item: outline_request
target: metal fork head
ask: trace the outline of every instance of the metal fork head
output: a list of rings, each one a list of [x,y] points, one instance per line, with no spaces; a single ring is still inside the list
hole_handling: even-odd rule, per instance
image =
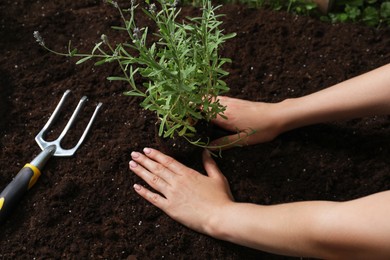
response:
[[[86,96],[82,97],[72,115],[65,127],[61,133],[58,138],[52,141],[47,141],[43,139],[47,131],[57,119],[61,111],[65,101],[71,90],[67,90],[63,95],[60,101],[54,111],[47,122],[35,138],[36,141],[42,150],[50,147],[50,149],[55,149],[53,156],[72,156],[77,150],[84,140],[91,127],[100,108],[103,103],[99,103],[96,107],[95,110],[86,127],[82,135],[77,143],[74,147],[69,149],[65,149],[61,147],[61,142],[64,137],[75,121],[79,113],[87,100]]]

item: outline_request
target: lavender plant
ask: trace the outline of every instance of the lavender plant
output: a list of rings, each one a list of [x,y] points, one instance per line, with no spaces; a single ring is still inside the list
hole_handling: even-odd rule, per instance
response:
[[[130,85],[130,89],[125,95],[142,97],[141,107],[155,112],[160,122],[158,134],[164,137],[182,136],[194,144],[200,144],[199,140],[191,140],[196,130],[195,125],[197,121],[204,120],[209,121],[219,115],[223,117],[224,107],[218,101],[217,96],[228,91],[228,87],[222,78],[229,74],[221,67],[231,60],[227,58],[220,57],[219,52],[222,44],[236,34],[224,34],[220,26],[223,22],[218,19],[223,15],[214,13],[221,6],[213,7],[210,0],[202,0],[202,15],[198,17],[188,17],[182,22],[178,21],[180,10],[177,6],[177,0],[159,0],[155,3],[146,2],[148,8],[142,9],[146,15],[152,19],[156,25],[157,29],[154,33],[158,40],[148,44],[149,28],[136,23],[135,11],[139,5],[132,0],[129,9],[123,9],[114,1],[106,1],[117,8],[123,21],[123,26],[116,26],[111,28],[127,33],[129,41],[112,45],[106,35],[101,35],[101,41],[95,45],[91,52],[86,54],[79,53],[69,45],[67,53],[60,53],[52,50],[47,47],[38,32],[33,32],[36,39],[45,49],[60,55],[82,57],[76,62],[79,64],[91,59],[98,59],[95,65],[116,61],[121,69],[123,75],[109,76],[108,80],[125,81]],[[140,74],[147,81],[141,86],[136,84],[134,78],[136,74]]]

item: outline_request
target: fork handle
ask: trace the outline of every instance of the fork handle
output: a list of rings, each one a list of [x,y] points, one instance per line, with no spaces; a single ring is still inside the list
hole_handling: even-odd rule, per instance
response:
[[[25,192],[26,192],[34,185],[41,174],[40,170],[32,164],[26,164],[0,194],[0,222],[2,222],[5,218],[16,206]]]

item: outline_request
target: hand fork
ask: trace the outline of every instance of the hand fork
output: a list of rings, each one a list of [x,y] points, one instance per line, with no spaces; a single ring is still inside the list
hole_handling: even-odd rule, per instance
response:
[[[72,156],[77,150],[84,140],[91,127],[92,124],[102,104],[103,103],[98,104],[87,126],[77,144],[72,149],[66,149],[62,148],[60,143],[74,122],[84,104],[88,100],[86,96],[82,97],[67,124],[57,139],[53,141],[48,141],[44,140],[44,136],[49,128],[58,117],[66,98],[70,92],[68,89],[63,95],[60,101],[48,121],[35,138],[36,141],[42,150],[32,161],[24,166],[15,177],[0,194],[0,222],[2,222],[6,216],[14,209],[24,193],[34,185],[41,174],[42,169],[51,156]]]

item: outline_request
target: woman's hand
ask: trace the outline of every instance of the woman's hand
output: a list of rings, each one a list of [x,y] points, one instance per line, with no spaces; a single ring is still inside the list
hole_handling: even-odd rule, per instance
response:
[[[211,142],[209,146],[212,148],[214,146],[222,146],[222,149],[230,148],[239,145],[250,145],[270,141],[272,140],[281,133],[281,123],[278,119],[278,104],[256,102],[244,100],[223,96],[219,96],[218,99],[222,105],[227,106],[224,115],[228,118],[226,119],[219,116],[212,121],[214,124],[228,131],[235,132],[233,134],[220,138]]]
[[[220,171],[215,162],[211,157],[208,151],[205,150],[203,154],[203,163],[208,176],[203,175],[193,169],[189,168],[170,157],[154,149],[148,148],[144,148],[143,153],[135,152],[130,153],[132,158],[129,164],[130,169],[152,187],[156,192],[150,190],[137,184],[133,185],[136,192],[148,201],[162,210],[168,215],[177,221],[192,229],[206,234],[213,235],[213,229],[218,221],[223,208],[233,203],[233,197],[230,191],[227,180]]]
[[[220,138],[211,143],[210,146],[216,145],[225,146],[222,149],[228,148],[238,144],[243,145],[249,145],[269,141],[273,139],[280,134],[293,129],[313,124],[358,118],[377,115],[390,115],[390,63],[361,75],[311,94],[297,98],[287,99],[277,103],[268,103],[254,102],[221,96],[218,98],[221,104],[227,107],[224,115],[228,118],[217,117],[213,122],[224,129],[239,133]]]

